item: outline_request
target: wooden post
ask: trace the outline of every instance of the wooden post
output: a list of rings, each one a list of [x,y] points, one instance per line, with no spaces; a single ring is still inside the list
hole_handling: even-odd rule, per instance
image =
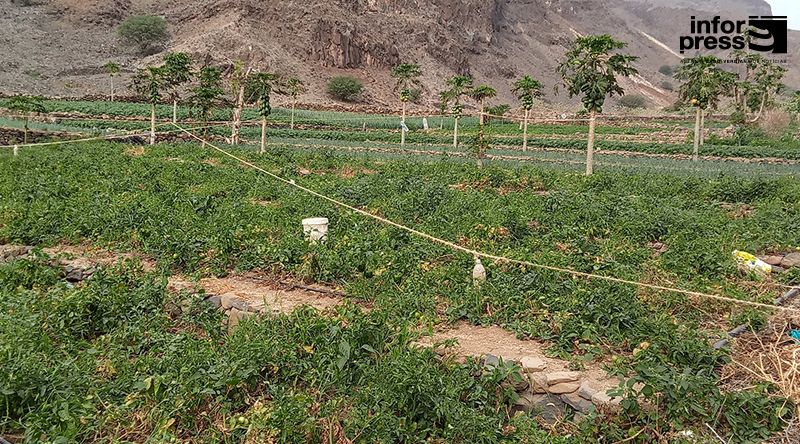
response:
[[[175,123],[177,122],[177,99],[173,99],[173,113],[172,122]]]
[[[592,175],[593,171],[593,158],[594,150],[595,128],[595,124],[596,118],[595,111],[590,111],[589,128],[587,151],[586,176]]]
[[[18,145],[15,144],[13,147],[13,154],[14,156],[18,156],[18,154],[19,148],[18,150]]]
[[[525,112],[523,120],[523,151],[527,151],[528,139],[528,122],[529,110],[526,109]]]

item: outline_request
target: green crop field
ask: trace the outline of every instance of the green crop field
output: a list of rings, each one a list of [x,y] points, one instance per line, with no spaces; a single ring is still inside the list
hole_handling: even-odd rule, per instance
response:
[[[733,442],[756,442],[782,430],[794,417],[794,405],[767,383],[736,387],[721,381],[721,369],[730,365],[730,350],[710,345],[736,325],[764,326],[772,313],[767,310],[487,260],[488,281],[477,287],[471,282],[472,257],[306,194],[198,143],[168,143],[145,147],[99,141],[26,148],[0,153],[0,243],[39,246],[80,245],[145,255],[157,264],[145,270],[136,260],[103,267],[84,283],[69,284],[43,251],[0,265],[0,430],[32,442],[498,442],[549,443],[680,441],[683,429],[707,436],[706,424]],[[599,156],[595,175],[582,176],[581,155],[532,151],[530,161],[492,159],[481,169],[470,159],[398,152],[349,152],[341,147],[390,147],[376,138],[366,142],[333,138],[339,148],[332,148],[324,130],[312,134],[317,143],[278,132],[266,155],[251,146],[220,146],[272,173],[358,208],[471,249],[535,263],[768,304],[782,291],[737,270],[732,250],[759,253],[790,250],[800,244],[800,184],[795,166]],[[512,362],[488,370],[477,360],[442,359],[432,350],[412,346],[422,335],[461,322],[479,326],[497,325],[523,339],[542,343],[548,355],[568,362],[575,369],[598,366],[622,378],[620,409],[569,415],[557,426],[544,426],[535,415],[514,415],[517,396],[507,383],[520,370]],[[179,274],[198,279],[253,271],[296,278],[308,283],[343,289],[342,305],[327,313],[308,308],[245,321],[229,335],[220,331],[221,314],[201,298],[190,298],[179,316],[163,307],[185,303],[186,295],[167,290],[167,277]],[[313,215],[330,218],[329,240],[319,245],[304,241],[300,220]],[[796,269],[779,275],[771,282],[789,286],[800,282]]]

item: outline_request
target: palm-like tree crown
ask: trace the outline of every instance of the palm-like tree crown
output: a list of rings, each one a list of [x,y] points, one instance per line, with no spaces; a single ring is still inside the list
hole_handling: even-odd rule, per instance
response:
[[[617,81],[617,75],[630,76],[639,73],[631,64],[639,57],[611,52],[624,48],[628,44],[614,39],[609,34],[578,37],[566,55],[568,57],[558,66],[558,71],[562,78],[570,97],[581,96],[582,103],[587,110],[594,112],[601,112],[606,96],[623,95],[624,91]]]
[[[717,56],[708,55],[683,59],[679,68],[675,74],[675,78],[683,82],[679,90],[680,98],[702,109],[715,108],[721,95],[732,87],[735,82],[735,75],[725,71],[717,66],[722,62]]]
[[[497,94],[496,90],[490,86],[486,85],[479,85],[472,90],[470,95],[475,101],[482,102],[487,99],[495,97]]]
[[[295,99],[306,90],[304,82],[301,79],[292,77],[285,82],[285,86],[290,96]]]
[[[397,66],[392,70],[392,75],[396,80],[395,90],[399,90],[400,94],[400,100],[406,102],[410,99],[412,87],[420,87],[421,84],[419,78],[421,75],[421,67],[417,64],[404,63]]]
[[[257,101],[259,105],[259,114],[263,117],[267,117],[271,112],[270,96],[273,89],[280,81],[280,77],[277,73],[263,72],[258,72],[249,77],[248,82],[245,86],[245,96],[247,101]]]
[[[537,80],[528,75],[526,75],[513,83],[512,91],[516,94],[524,109],[529,110],[533,107],[534,99],[537,98],[542,97],[543,93],[543,84]]]
[[[117,63],[110,61],[103,65],[103,70],[107,73],[112,77],[116,75],[120,72],[120,67]]]

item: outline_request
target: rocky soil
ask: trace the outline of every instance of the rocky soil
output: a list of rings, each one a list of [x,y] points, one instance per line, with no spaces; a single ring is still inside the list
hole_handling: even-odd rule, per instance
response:
[[[678,64],[677,36],[686,32],[689,15],[710,16],[724,11],[727,15],[769,14],[770,8],[764,0],[704,1],[628,0],[339,0],[319,1],[205,0],[190,2],[167,0],[115,0],[111,2],[67,0],[34,0],[32,6],[21,6],[20,2],[0,2],[0,42],[6,55],[0,67],[0,92],[76,96],[106,92],[108,80],[100,67],[111,59],[124,67],[123,85],[134,69],[159,60],[161,53],[142,58],[119,44],[114,30],[129,14],[160,14],[168,20],[173,38],[166,50],[188,51],[198,60],[226,64],[247,57],[249,47],[259,68],[300,76],[311,86],[301,100],[309,104],[330,104],[324,93],[324,84],[333,75],[348,74],[362,79],[368,89],[362,100],[374,105],[394,106],[390,68],[403,60],[423,65],[424,106],[431,106],[445,77],[457,73],[473,75],[479,82],[491,83],[499,90],[498,102],[514,103],[509,82],[523,74],[531,74],[545,81],[550,101],[567,102],[566,95],[555,96],[553,86],[558,82],[554,71],[571,39],[580,34],[609,32],[630,44],[629,51],[641,58],[638,65],[641,75],[626,82],[626,87],[648,97],[651,105],[662,106],[675,98],[659,86],[669,79],[657,72],[662,64]],[[796,65],[800,32],[791,34],[789,61]],[[800,72],[790,70],[787,80],[790,86],[800,87]]]

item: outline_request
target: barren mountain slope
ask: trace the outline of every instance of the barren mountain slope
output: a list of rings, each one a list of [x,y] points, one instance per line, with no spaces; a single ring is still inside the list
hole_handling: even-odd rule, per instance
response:
[[[162,0],[53,0],[28,7],[0,1],[0,42],[6,54],[0,67],[0,91],[75,96],[106,92],[108,80],[100,68],[108,60],[118,60],[128,72],[158,60],[161,54],[142,59],[118,44],[114,29],[126,17],[133,14],[159,14],[167,18],[174,37],[168,49],[190,52],[199,61],[211,56],[217,64],[247,57],[249,46],[259,67],[299,76],[311,85],[303,101],[325,103],[324,85],[331,76],[345,73],[364,79],[368,93],[363,100],[376,104],[393,104],[389,69],[400,61],[413,61],[422,64],[429,103],[441,88],[444,77],[457,73],[467,73],[498,88],[500,101],[514,103],[508,83],[526,72],[544,80],[552,100],[557,79],[554,70],[574,35],[608,32],[630,44],[629,52],[642,57],[638,64],[641,74],[625,85],[650,98],[652,105],[664,105],[673,99],[658,86],[667,79],[656,71],[663,64],[677,64],[678,36],[687,32],[689,16],[723,14],[735,18],[771,12],[767,3],[761,0],[704,1],[672,0],[341,0],[203,0],[190,2]],[[791,86],[800,87],[800,74],[791,67],[787,80]],[[795,65],[798,39],[793,32],[789,60]],[[556,100],[566,101],[563,91]]]

